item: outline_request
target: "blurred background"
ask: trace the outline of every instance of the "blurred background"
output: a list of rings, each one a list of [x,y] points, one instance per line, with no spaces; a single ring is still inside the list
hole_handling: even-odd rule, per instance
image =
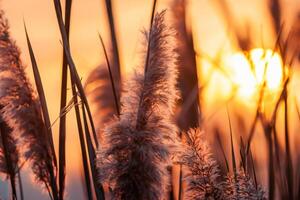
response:
[[[226,107],[232,118],[234,141],[238,149],[241,135],[246,140],[248,132],[255,115],[259,93],[257,85],[261,84],[265,62],[271,62],[266,74],[267,90],[263,106],[268,116],[272,109],[282,87],[282,59],[279,54],[273,52],[276,41],[276,34],[268,0],[186,0],[186,16],[185,20],[188,31],[192,34],[196,59],[199,93],[199,99],[201,107],[201,126],[211,143],[215,144],[215,133],[220,131],[225,152],[229,155],[230,149],[229,128]],[[53,2],[36,0],[2,0],[1,5],[7,16],[11,29],[11,33],[22,53],[22,58],[31,79],[33,78],[23,25],[23,19],[26,24],[36,56],[44,86],[52,123],[59,117],[61,77],[62,47]],[[100,43],[98,33],[102,35],[105,43],[109,44],[110,38],[109,27],[104,0],[73,0],[70,40],[71,48],[78,72],[84,83],[92,70],[105,61]],[[141,59],[143,40],[142,30],[148,29],[151,13],[152,1],[144,0],[112,0],[116,32],[120,56],[121,72],[124,80]],[[66,195],[67,199],[85,199],[84,194],[82,164],[74,113],[72,110],[67,116],[67,158]],[[299,70],[296,63],[293,69],[293,76],[289,86],[290,118],[290,139],[292,152],[296,151],[296,145],[299,140],[299,119],[296,111],[295,102],[299,102],[300,96],[296,94],[300,84]],[[252,152],[257,164],[257,178],[266,186],[267,155],[264,147],[266,142],[261,128],[258,124],[253,141]],[[285,27],[286,33],[298,20],[298,28],[300,33],[300,18],[296,18],[300,12],[300,0],[281,0],[280,4],[282,8],[280,17]],[[25,199],[48,199],[47,193],[36,186],[29,170],[25,167],[22,173],[25,194]],[[171,11],[176,0],[158,0],[157,10],[166,9],[170,11],[169,16],[170,26],[174,21]],[[283,114],[279,114],[278,123],[278,136],[280,145],[284,147],[283,122]],[[246,50],[254,62],[255,70],[254,76],[244,53]],[[58,123],[53,126],[56,151],[58,146]],[[7,185],[1,182],[0,193],[5,195],[9,189]],[[240,38],[246,38],[247,42],[241,43]],[[265,55],[266,61],[260,58]],[[299,156],[295,152],[293,157]],[[191,77],[182,77],[188,79]]]

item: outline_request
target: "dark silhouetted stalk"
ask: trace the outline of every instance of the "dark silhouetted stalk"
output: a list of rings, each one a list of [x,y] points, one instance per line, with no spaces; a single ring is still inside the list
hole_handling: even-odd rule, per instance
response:
[[[59,129],[59,196],[60,200],[64,199],[65,180],[66,172],[66,155],[65,151],[66,135],[66,115],[62,115],[60,116]],[[62,73],[61,92],[60,109],[60,113],[65,109],[67,101],[67,88],[68,68],[68,64],[66,56],[65,56],[63,52]],[[70,24],[71,18],[71,14],[72,0],[66,0],[65,11],[65,27],[68,38],[69,40]]]
[[[52,131],[50,119],[45,95],[42,82],[41,79],[37,64],[32,47],[31,42],[30,42],[25,23],[24,21],[24,27],[26,35],[27,42],[31,60],[34,77],[39,98],[41,105],[43,116],[43,118],[45,122],[46,130],[47,132],[46,137],[49,142],[49,145],[51,150],[53,162],[56,169],[57,169],[57,161],[54,146],[52,135]]]
[[[40,103],[42,108],[42,116],[35,116],[37,117],[42,117],[36,119],[39,120],[35,123],[41,123],[36,125],[37,127],[42,129],[40,135],[34,135],[34,140],[38,140],[33,142],[37,142],[41,144],[30,144],[33,145],[38,145],[38,150],[34,149],[37,151],[42,151],[40,152],[35,152],[38,155],[34,155],[34,152],[31,151],[29,157],[34,157],[34,166],[38,168],[34,170],[36,170],[37,178],[44,182],[49,192],[49,188],[48,184],[50,185],[52,198],[55,200],[58,200],[58,190],[56,180],[56,175],[55,171],[56,163],[56,157],[52,137],[51,125],[48,111],[45,97],[41,80],[37,64],[35,57],[29,37],[27,31],[26,26],[24,21],[24,25],[27,42],[29,52],[36,85],[40,99]],[[43,170],[45,170],[49,173],[49,177],[45,177]],[[40,166],[43,161],[45,166]],[[45,167],[48,169],[41,169]],[[37,109],[36,112],[40,112]],[[44,125],[42,119],[44,119]],[[34,148],[31,145],[30,148]],[[42,160],[36,160],[40,158]],[[35,158],[36,156],[39,158]]]
[[[230,138],[231,148],[232,164],[234,174],[236,175],[237,171],[235,156],[234,146],[233,139],[233,132],[231,123],[229,111],[227,106],[227,112],[228,120],[230,131]]]
[[[274,198],[275,192],[275,173],[273,163],[274,163],[273,156],[273,150],[272,133],[272,128],[270,125],[266,124],[265,126],[264,124],[264,130],[267,141],[268,149],[268,157],[269,161],[268,166],[268,183],[269,187],[268,192],[268,198],[271,200],[275,199]]]
[[[97,179],[98,175],[97,170],[95,165],[97,164],[95,162],[96,158],[96,154],[92,144],[92,139],[91,141],[90,133],[87,120],[86,113],[84,105],[82,105],[82,111],[84,126],[86,139],[88,152],[90,162],[91,172],[92,177],[93,181],[94,189],[96,194],[97,200],[104,200],[104,191],[102,185],[98,183]]]
[[[24,200],[24,195],[23,186],[21,174],[20,169],[18,172],[18,181],[19,187],[20,199],[23,200]]]
[[[116,92],[118,101],[118,103],[120,99],[121,77],[121,70],[119,53],[117,40],[115,26],[113,12],[112,4],[112,0],[105,0],[105,4],[108,17],[109,24],[110,30],[111,46],[112,44],[113,56],[112,54],[113,61],[111,66],[111,70],[112,76],[116,84]]]
[[[284,121],[285,139],[285,149],[286,157],[285,155],[286,163],[286,175],[288,186],[289,198],[293,198],[293,176],[293,169],[291,157],[290,146],[289,137],[289,133],[288,108],[288,102],[287,89],[286,87],[284,94]]]
[[[91,200],[93,199],[93,197],[90,180],[89,164],[88,163],[87,154],[85,145],[85,141],[82,124],[79,107],[77,95],[78,95],[76,90],[73,76],[71,75],[72,92],[74,99],[75,110],[77,125],[80,142],[81,149],[81,153],[84,171],[86,188],[88,199]]]
[[[146,53],[147,51],[145,62],[145,73],[147,72],[149,63],[150,52],[149,48],[150,50],[151,37],[150,37],[152,30],[153,23],[155,11],[156,11],[157,0],[154,0],[153,3],[151,15],[150,22],[150,26],[148,36],[149,34],[148,38],[149,37],[147,45],[147,49]]]
[[[63,49],[68,62],[69,70],[70,68],[71,75],[74,79],[74,83],[75,83],[81,98],[86,107],[87,112],[90,125],[91,125],[93,135],[93,139],[96,147],[98,148],[99,145],[94,125],[92,118],[92,115],[90,109],[81,81],[77,72],[75,64],[72,58],[69,44],[68,40],[68,36],[65,27],[63,20],[61,9],[60,1],[58,0],[53,0],[54,5],[58,24],[61,35],[63,45]]]
[[[253,175],[255,186],[257,190],[258,186],[258,185],[256,173],[255,165],[253,157],[251,150],[251,149],[250,147],[249,151],[251,163]]]
[[[116,111],[119,117],[120,114],[119,105],[118,101],[119,102],[116,89],[115,84],[115,82],[112,75],[111,65],[110,64],[107,53],[104,43],[100,34],[99,35],[99,36],[103,50],[105,55],[106,63],[108,68],[109,74],[110,79],[113,92],[115,105]]]
[[[219,146],[221,150],[222,154],[223,157],[225,162],[227,173],[229,173],[229,165],[228,160],[225,153],[221,140],[220,135],[218,131],[216,131],[216,139]]]

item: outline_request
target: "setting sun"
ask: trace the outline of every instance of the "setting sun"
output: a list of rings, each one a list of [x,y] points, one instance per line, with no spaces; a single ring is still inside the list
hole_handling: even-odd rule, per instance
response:
[[[265,79],[267,88],[270,92],[276,91],[280,86],[282,78],[282,61],[278,53],[272,51],[268,49],[267,50],[261,49],[253,49],[247,55],[242,52],[237,53],[231,56],[225,58],[224,63],[225,70],[227,70],[231,77],[233,82],[238,88],[238,94],[244,97],[250,97],[256,93],[258,89],[263,83]]]
[[[282,60],[279,54],[269,49],[266,50],[259,48],[253,49],[248,53],[240,52],[229,55],[225,55],[219,65],[220,70],[216,71],[211,75],[210,80],[210,85],[206,90],[212,95],[207,95],[211,97],[217,95],[228,98],[229,96],[233,95],[233,93],[238,95],[242,100],[246,100],[255,96],[259,90],[260,87],[263,83],[265,79],[267,92],[276,92],[281,87],[282,79],[282,73],[283,69],[282,64]],[[212,68],[211,64],[210,66],[206,68]]]

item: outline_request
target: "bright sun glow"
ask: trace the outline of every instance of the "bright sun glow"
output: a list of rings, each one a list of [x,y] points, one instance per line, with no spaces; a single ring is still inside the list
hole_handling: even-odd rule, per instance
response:
[[[274,94],[281,88],[283,73],[282,60],[279,54],[269,49],[265,50],[260,48],[256,48],[247,53],[240,52],[228,55],[225,55],[221,58],[217,68],[209,61],[204,59],[201,65],[202,72],[202,81],[207,82],[204,97],[207,102],[210,102],[228,99],[233,95],[238,96],[241,101],[250,103],[253,101],[248,101],[255,99],[265,79],[266,83],[266,91],[269,97],[273,99]]]
[[[230,78],[237,87],[237,91],[240,96],[245,97],[249,97],[253,96],[259,87],[259,86],[263,84],[263,80],[266,79],[266,86],[269,91],[276,91],[280,87],[282,80],[282,61],[278,53],[272,51],[272,50],[254,49],[247,55],[241,52],[230,56],[226,57],[224,61],[224,67],[230,76]]]

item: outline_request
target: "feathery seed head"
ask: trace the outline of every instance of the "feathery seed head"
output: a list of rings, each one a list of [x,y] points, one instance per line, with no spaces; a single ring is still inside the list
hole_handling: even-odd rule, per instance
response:
[[[227,175],[224,186],[224,194],[226,198],[226,199],[241,200],[239,199],[246,200],[267,200],[266,195],[263,189],[259,186],[255,187],[255,185],[248,174],[246,174],[243,170],[239,170],[234,177],[234,175]]]
[[[177,136],[177,129],[174,123],[172,122],[173,112],[178,95],[176,87],[177,72],[176,65],[176,54],[173,45],[169,43],[173,41],[173,33],[167,26],[164,19],[165,13],[164,11],[155,16],[149,39],[148,54],[149,52],[149,60],[146,64],[147,70],[140,68],[135,71],[132,80],[128,81],[125,87],[125,94],[121,97],[122,106],[120,118],[116,119],[104,129],[104,143],[98,154],[98,163],[100,176],[98,181],[109,183],[113,190],[113,195],[115,199],[162,199],[168,189],[170,172],[166,168],[171,165],[173,156],[179,149],[179,144]]]
[[[20,59],[20,53],[15,43],[11,38],[9,32],[9,27],[6,19],[5,19],[3,11],[0,11],[0,105],[1,109],[0,110],[1,122],[9,131],[9,140],[14,140],[11,143],[23,145],[26,159],[30,159],[32,162],[32,167],[38,181],[42,181],[47,185],[49,182],[49,162],[51,162],[51,158],[48,145],[45,138],[46,130],[41,113],[38,97],[33,91],[32,87],[26,76],[24,66]],[[14,151],[17,151],[16,148],[10,148]]]
[[[220,173],[219,168],[216,162],[213,158],[208,145],[206,141],[204,140],[203,135],[199,128],[191,129],[186,133],[184,138],[186,142],[185,149],[181,157],[181,162],[187,170],[184,175],[187,182],[187,187],[185,193],[188,199],[223,199],[222,188],[222,183],[219,179]]]

